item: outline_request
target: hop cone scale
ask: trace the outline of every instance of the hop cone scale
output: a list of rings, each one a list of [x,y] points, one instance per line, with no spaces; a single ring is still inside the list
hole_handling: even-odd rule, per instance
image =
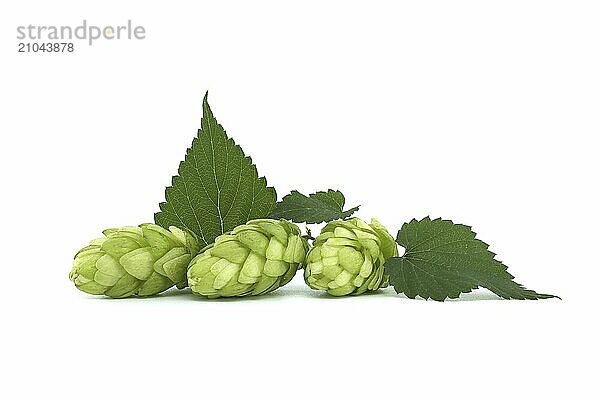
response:
[[[234,228],[231,232],[219,236],[212,245],[208,246],[193,259],[188,270],[188,281],[193,293],[209,298],[228,297],[265,294],[288,283],[305,260],[308,244],[297,226],[284,220],[256,219]]]
[[[138,227],[132,226],[102,231],[105,237],[91,241],[90,245],[80,250],[76,255],[69,277],[80,290],[91,294],[104,295],[115,298],[122,298],[134,295],[145,296],[155,295],[175,285],[180,288],[187,286],[186,272],[189,262],[200,248],[194,235],[173,226],[168,230],[154,224],[143,224]]]
[[[314,242],[314,246],[307,255],[307,265],[304,272],[305,281],[312,289],[325,290],[333,296],[356,295],[369,291],[373,291],[388,285],[388,277],[384,275],[384,263],[387,258],[398,255],[397,245],[392,237],[383,225],[373,218],[370,225],[358,218],[353,218],[348,220],[331,222],[326,225]]]

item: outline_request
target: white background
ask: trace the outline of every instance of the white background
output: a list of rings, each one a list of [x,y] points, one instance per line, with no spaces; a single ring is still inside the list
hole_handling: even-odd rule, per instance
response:
[[[137,398],[433,398],[597,398],[598,327],[598,146],[600,98],[600,11],[597,1],[404,1],[202,2],[101,1],[92,5],[77,1],[5,1],[0,7],[1,244],[1,397],[13,399],[39,397],[106,399]],[[171,292],[153,299],[109,300],[78,292],[67,278],[74,253],[104,228],[150,221],[200,123],[202,98],[206,89],[216,117],[256,163],[280,197],[294,188],[306,192],[334,187],[345,192],[348,205],[363,204],[358,216],[379,218],[394,234],[404,221],[429,215],[471,225],[526,287],[560,295],[564,300],[504,301],[483,290],[446,303],[407,299],[388,289],[371,296],[333,299],[306,288],[299,274],[291,284],[266,297],[241,300],[205,301],[187,292]],[[78,41],[72,54],[17,54],[17,25],[79,25],[84,18],[95,25],[120,25],[130,19],[147,29],[144,41],[100,41],[90,47]]]

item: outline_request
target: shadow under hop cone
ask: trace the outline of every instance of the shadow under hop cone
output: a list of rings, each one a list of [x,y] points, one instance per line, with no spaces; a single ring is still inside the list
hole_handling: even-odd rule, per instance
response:
[[[236,227],[230,232],[217,237],[214,244],[207,247],[193,259],[188,270],[188,283],[194,293],[208,298],[229,297],[266,294],[290,282],[299,267],[303,264],[309,245],[296,225],[284,220],[258,219]]]
[[[326,291],[333,296],[356,295],[388,286],[388,276],[384,275],[384,263],[387,258],[399,255],[396,243],[384,226],[374,219],[368,224],[357,217],[347,220],[330,222],[324,227],[307,256],[307,265],[304,272],[305,282],[313,289]]]
[[[105,237],[91,241],[90,245],[80,250],[76,255],[69,278],[81,290],[90,294],[103,295],[115,298],[122,298],[135,295],[148,296],[160,293],[175,285],[179,288],[187,287],[186,271],[190,261],[199,249],[198,241],[193,234],[172,226],[168,230],[154,224],[143,224],[138,227],[132,226],[102,231]]]

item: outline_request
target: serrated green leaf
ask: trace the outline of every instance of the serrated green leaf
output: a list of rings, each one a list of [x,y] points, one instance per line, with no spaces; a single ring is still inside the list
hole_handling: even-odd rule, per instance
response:
[[[359,209],[359,206],[344,211],[345,197],[340,191],[330,189],[327,191],[320,191],[306,196],[299,192],[294,190],[283,198],[282,201],[278,202],[275,209],[270,215],[271,218],[282,218],[295,222],[316,223],[327,222],[338,219],[346,219]]]
[[[440,219],[432,220],[428,217],[418,221],[413,219],[410,223],[405,223],[397,235],[397,243],[405,248],[405,254],[401,257],[392,257],[385,262],[385,273],[389,275],[390,284],[394,287],[397,293],[403,293],[410,298],[420,297],[440,301],[450,298],[457,298],[462,293],[467,293],[478,287],[485,287],[504,299],[543,299],[557,297],[549,294],[541,294],[525,288],[514,281],[514,277],[507,271],[507,267],[495,258],[495,254],[489,251],[487,244],[476,238],[476,234],[467,226]]]
[[[166,188],[166,202],[160,203],[160,211],[154,215],[156,223],[166,228],[172,225],[193,231],[204,246],[212,243],[216,237],[252,219],[267,217],[275,206],[277,196],[274,188],[268,187],[265,177],[259,177],[250,157],[245,156],[243,150],[228,136],[223,128],[214,117],[207,100],[208,92],[203,100],[203,116],[197,137],[193,141],[178,169],[178,175],[173,177],[171,186]]]

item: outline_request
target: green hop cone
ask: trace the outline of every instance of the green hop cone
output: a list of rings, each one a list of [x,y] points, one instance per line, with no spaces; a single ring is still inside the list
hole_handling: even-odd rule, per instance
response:
[[[374,219],[368,224],[357,217],[347,220],[330,222],[324,227],[307,256],[307,265],[304,272],[305,281],[312,289],[325,290],[333,296],[356,295],[369,291],[373,291],[388,286],[388,276],[384,274],[384,263],[387,258],[399,255],[396,243],[384,226]]]
[[[134,295],[147,296],[158,294],[175,285],[179,288],[187,287],[186,273],[189,262],[199,249],[198,242],[193,234],[173,226],[167,230],[155,224],[143,224],[138,227],[132,226],[102,231],[105,237],[91,241],[90,245],[80,250],[76,255],[69,278],[73,281],[77,288],[85,292],[98,295],[102,294],[115,298],[122,298]]]
[[[194,293],[209,298],[228,297],[265,294],[287,284],[294,276],[298,268],[303,264],[309,245],[296,225],[284,220],[258,219],[236,227],[230,232],[217,237],[214,244],[208,246],[191,261],[188,271],[189,285]]]

